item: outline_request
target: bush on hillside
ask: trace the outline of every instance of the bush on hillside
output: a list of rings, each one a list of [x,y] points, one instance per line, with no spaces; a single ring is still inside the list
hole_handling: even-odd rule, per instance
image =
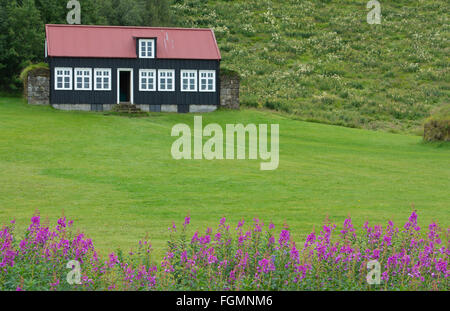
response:
[[[424,125],[424,141],[431,142],[442,141],[446,141],[446,142],[450,141],[450,104],[449,104],[442,107],[435,112],[431,117],[427,119]]]

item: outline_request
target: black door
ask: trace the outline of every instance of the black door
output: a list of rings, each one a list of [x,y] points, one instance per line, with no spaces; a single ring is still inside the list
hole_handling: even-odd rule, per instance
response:
[[[119,71],[120,75],[119,79],[120,83],[120,87],[119,91],[120,97],[120,102],[130,102],[130,88],[131,76],[131,72],[129,71]]]

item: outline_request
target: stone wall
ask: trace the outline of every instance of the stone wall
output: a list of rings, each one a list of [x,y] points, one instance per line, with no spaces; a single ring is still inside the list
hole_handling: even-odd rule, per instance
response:
[[[240,78],[238,74],[233,72],[225,71],[220,76],[221,85],[220,104],[221,108],[222,107],[230,109],[239,109],[240,105],[239,99],[240,85]]]
[[[29,104],[36,105],[50,105],[49,99],[50,81],[50,73],[48,69],[38,68],[40,69],[31,70],[28,74],[28,76],[26,80],[26,84],[24,88],[25,96],[27,99]]]

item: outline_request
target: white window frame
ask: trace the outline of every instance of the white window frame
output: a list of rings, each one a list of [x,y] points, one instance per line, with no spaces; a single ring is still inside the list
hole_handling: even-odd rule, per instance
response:
[[[111,68],[95,68],[94,71],[93,83],[95,92],[96,91],[111,91],[112,89],[112,72]],[[105,71],[109,72],[109,86],[106,90],[104,87],[104,77],[102,73],[102,79],[101,88],[98,88],[97,85],[97,73],[99,72],[103,72]]]
[[[171,69],[161,69],[159,70],[158,71],[158,91],[165,92],[171,92],[175,91],[175,85],[176,81],[175,76],[175,70]],[[164,73],[170,73],[168,72],[172,73],[172,81],[173,79],[172,87],[171,89],[167,89],[167,77],[161,77],[161,74]],[[166,79],[166,89],[161,89],[161,80],[162,78]]]
[[[139,91],[156,91],[157,85],[157,74],[156,69],[140,69],[139,72]],[[142,80],[145,77],[142,77],[142,73],[145,73],[143,72],[147,73],[147,77],[146,75],[145,79],[147,79],[146,85],[148,88],[148,80],[149,78],[148,73],[153,73],[153,88],[151,89],[143,89],[142,86]]]
[[[138,45],[139,58],[155,58],[155,39],[139,39],[139,47]],[[148,42],[152,42],[152,45],[151,54],[149,57]],[[142,44],[146,45],[145,46],[145,51],[143,54],[142,48]]]
[[[198,74],[197,70],[181,70],[180,73],[180,88],[182,92],[197,92],[198,88]],[[191,85],[190,80],[193,79],[194,79],[194,89],[190,89]],[[183,89],[185,79],[186,80],[187,80],[188,89]],[[193,78],[189,76],[192,73],[196,74],[195,75]],[[188,77],[183,77],[183,74],[188,74]]]
[[[216,71],[214,70],[199,70],[199,84],[198,89],[199,87],[199,92],[216,92]],[[208,90],[208,80],[209,80],[212,79],[213,81],[213,88],[212,90]],[[202,90],[202,80],[203,80],[206,79],[206,90]],[[207,76],[207,77],[203,78],[202,79],[202,75],[204,72]],[[208,77],[208,75],[208,74],[212,73],[213,75],[213,77]]]
[[[68,67],[55,67],[54,70],[55,77],[54,84],[55,82],[54,89],[57,90],[72,90],[73,82],[73,78],[72,80],[73,73],[72,68]],[[69,77],[70,84],[69,88],[64,87],[65,83],[65,81],[64,81],[66,77]],[[62,77],[62,87],[60,88],[58,88],[58,77]],[[63,71],[63,73],[62,75],[58,75],[57,72],[59,71]],[[70,74],[68,75],[65,74],[65,71],[70,71]]]
[[[84,91],[88,90],[92,90],[92,69],[90,68],[74,68],[74,76],[75,76],[74,80],[74,84],[75,90],[84,90]],[[87,88],[84,87],[85,83],[85,78],[88,77],[89,79],[89,87]],[[81,77],[82,79],[82,87],[80,88],[78,88],[78,78]],[[86,71],[90,72],[88,76],[84,75],[85,70]],[[82,71],[82,75],[80,76],[78,75],[78,71]]]

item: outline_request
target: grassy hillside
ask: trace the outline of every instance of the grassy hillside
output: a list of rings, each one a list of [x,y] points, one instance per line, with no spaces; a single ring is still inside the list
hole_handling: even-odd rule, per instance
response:
[[[306,1],[298,0],[245,0],[225,1],[181,0],[173,6],[180,26],[214,28],[222,53],[224,66],[239,71],[243,77],[242,101],[248,105],[279,110],[294,114],[303,119],[349,126],[396,131],[418,132],[424,120],[433,108],[449,103],[450,91],[449,60],[450,54],[449,43],[450,31],[449,20],[450,2],[445,0],[400,1],[381,1],[382,25],[369,25],[366,21],[368,0],[337,1],[323,0]]]
[[[186,114],[157,114],[144,118],[130,118],[90,113],[57,111],[49,107],[28,106],[22,99],[0,98],[0,223],[4,223],[15,217],[19,228],[23,229],[36,209],[46,218],[53,222],[64,212],[66,216],[75,220],[79,228],[90,234],[100,251],[113,250],[119,246],[128,249],[147,233],[157,249],[161,251],[168,236],[167,228],[175,221],[180,224],[186,214],[191,213],[193,229],[216,225],[222,215],[235,223],[243,217],[250,223],[255,216],[267,222],[273,220],[278,229],[285,222],[290,225],[298,242],[314,227],[318,228],[327,216],[334,221],[340,222],[349,214],[353,217],[355,225],[359,227],[367,220],[385,223],[389,218],[402,224],[411,212],[411,203],[415,204],[420,216],[419,221],[422,225],[435,218],[444,228],[450,226],[448,192],[450,186],[449,145],[422,144],[420,137],[379,132],[297,121],[266,111],[248,110],[236,111],[220,111],[202,116],[205,123],[280,123],[280,166],[276,171],[259,171],[260,160],[210,161],[174,161],[169,153],[174,139],[170,135],[172,126],[180,122],[193,125],[193,116]]]

